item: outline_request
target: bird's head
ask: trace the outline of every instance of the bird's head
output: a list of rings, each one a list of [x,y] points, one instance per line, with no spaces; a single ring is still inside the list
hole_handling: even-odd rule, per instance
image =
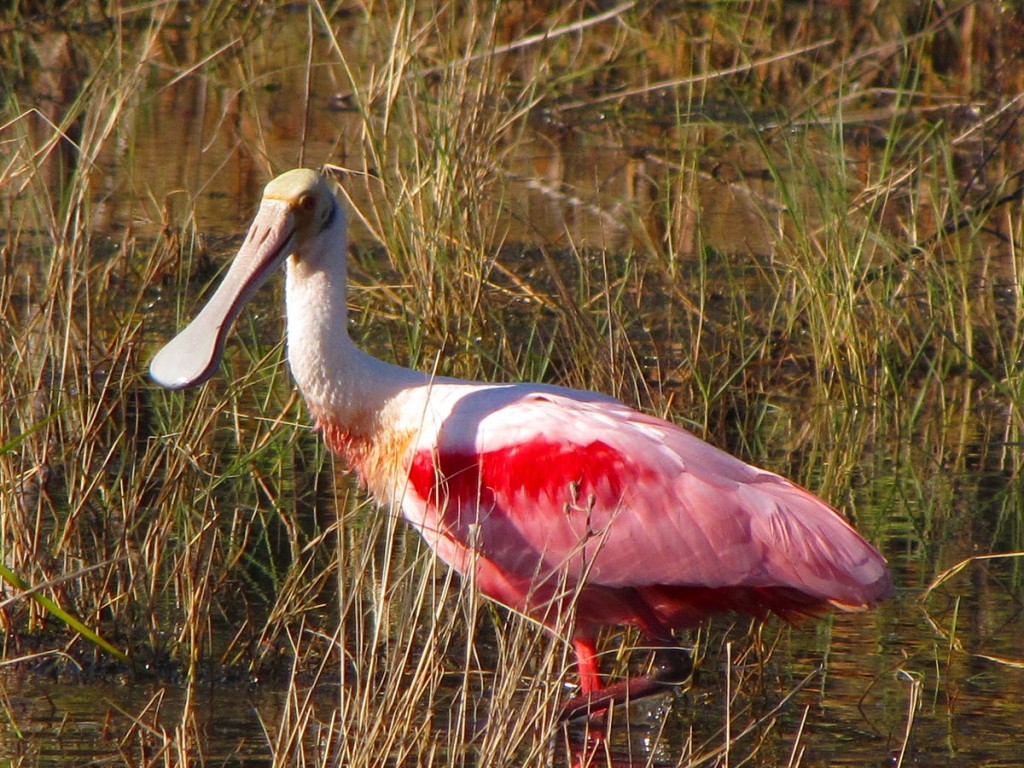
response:
[[[296,169],[278,176],[266,185],[260,207],[241,247],[223,280],[210,300],[189,325],[160,350],[150,364],[150,376],[159,384],[173,390],[199,385],[212,376],[222,357],[226,336],[242,307],[278,267],[290,256],[300,261],[327,256],[344,259],[344,254],[329,254],[324,247],[330,234],[343,233],[346,225],[345,214],[334,193],[331,183],[324,175],[310,169]]]
[[[250,230],[250,234],[260,222],[264,208],[271,208],[270,219],[283,219],[292,231],[291,247],[285,255],[305,256],[312,246],[317,243],[321,234],[338,223],[338,217],[345,217],[327,177],[315,171],[307,169],[296,169],[278,176],[266,185],[260,212]]]

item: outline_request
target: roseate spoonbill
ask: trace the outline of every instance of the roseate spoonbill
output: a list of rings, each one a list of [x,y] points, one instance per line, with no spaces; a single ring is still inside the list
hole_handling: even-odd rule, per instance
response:
[[[565,706],[567,716],[659,689],[658,675],[603,687],[595,645],[601,626],[634,625],[657,646],[673,646],[672,632],[723,611],[792,617],[834,608],[864,610],[887,596],[892,588],[884,559],[830,505],[782,477],[747,464],[674,425],[598,394],[539,384],[490,384],[441,378],[395,366],[369,356],[354,345],[347,332],[347,221],[328,179],[312,170],[296,169],[271,180],[243,245],[215,294],[192,322],[154,357],[149,372],[158,384],[174,389],[197,385],[212,376],[223,352],[226,335],[242,306],[279,266],[286,263],[287,344],[290,367],[324,439],[353,468],[370,492],[386,507],[400,511],[442,560],[461,573],[471,571],[483,595],[534,617],[552,629],[570,625],[582,695]]]

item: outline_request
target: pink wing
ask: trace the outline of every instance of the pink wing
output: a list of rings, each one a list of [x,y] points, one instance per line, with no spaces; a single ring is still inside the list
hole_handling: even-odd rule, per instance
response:
[[[754,468],[667,422],[638,413],[614,401],[574,399],[568,391],[507,390],[488,390],[463,398],[442,425],[435,448],[417,453],[410,469],[410,492],[436,516],[441,536],[481,556],[512,583],[535,585],[560,579],[617,592],[628,589],[662,593],[663,602],[674,599],[664,588],[687,590],[690,603],[709,591],[722,595],[752,593],[720,607],[744,607],[760,592],[800,595],[793,606],[830,603],[849,608],[866,607],[885,597],[891,589],[884,559],[829,505],[778,475]],[[511,603],[507,593],[495,597]]]

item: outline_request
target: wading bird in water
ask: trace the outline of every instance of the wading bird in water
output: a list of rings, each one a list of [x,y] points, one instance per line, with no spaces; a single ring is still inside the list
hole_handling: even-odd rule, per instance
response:
[[[225,338],[242,306],[276,269],[286,263],[287,344],[290,367],[325,441],[343,458],[382,505],[401,512],[442,560],[462,574],[470,572],[483,595],[535,618],[554,631],[569,626],[578,666],[580,696],[565,705],[563,717],[602,711],[616,703],[664,688],[689,665],[604,687],[595,644],[602,626],[635,626],[657,647],[674,648],[673,630],[695,626],[712,614],[731,611],[763,618],[772,612],[788,619],[829,609],[864,610],[887,596],[892,589],[884,558],[827,503],[782,477],[747,464],[674,425],[598,394],[538,384],[488,384],[433,376],[384,363],[358,349],[347,334],[347,217],[326,176],[301,168],[271,180],[241,249],[208,305],[151,361],[150,374],[157,383],[173,389],[195,386],[212,376],[223,353]]]

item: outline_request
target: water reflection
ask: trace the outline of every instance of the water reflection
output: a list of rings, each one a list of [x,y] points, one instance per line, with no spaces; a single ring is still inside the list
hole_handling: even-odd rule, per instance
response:
[[[45,766],[110,762],[133,765],[149,764],[163,755],[171,761],[182,765],[197,756],[189,753],[201,748],[203,760],[234,767],[270,765],[266,740],[258,737],[262,730],[261,721],[276,722],[284,705],[282,693],[234,685],[171,686],[155,684],[67,683],[37,675],[29,677],[4,672],[0,676],[10,723],[0,731],[0,757],[21,764]]]

